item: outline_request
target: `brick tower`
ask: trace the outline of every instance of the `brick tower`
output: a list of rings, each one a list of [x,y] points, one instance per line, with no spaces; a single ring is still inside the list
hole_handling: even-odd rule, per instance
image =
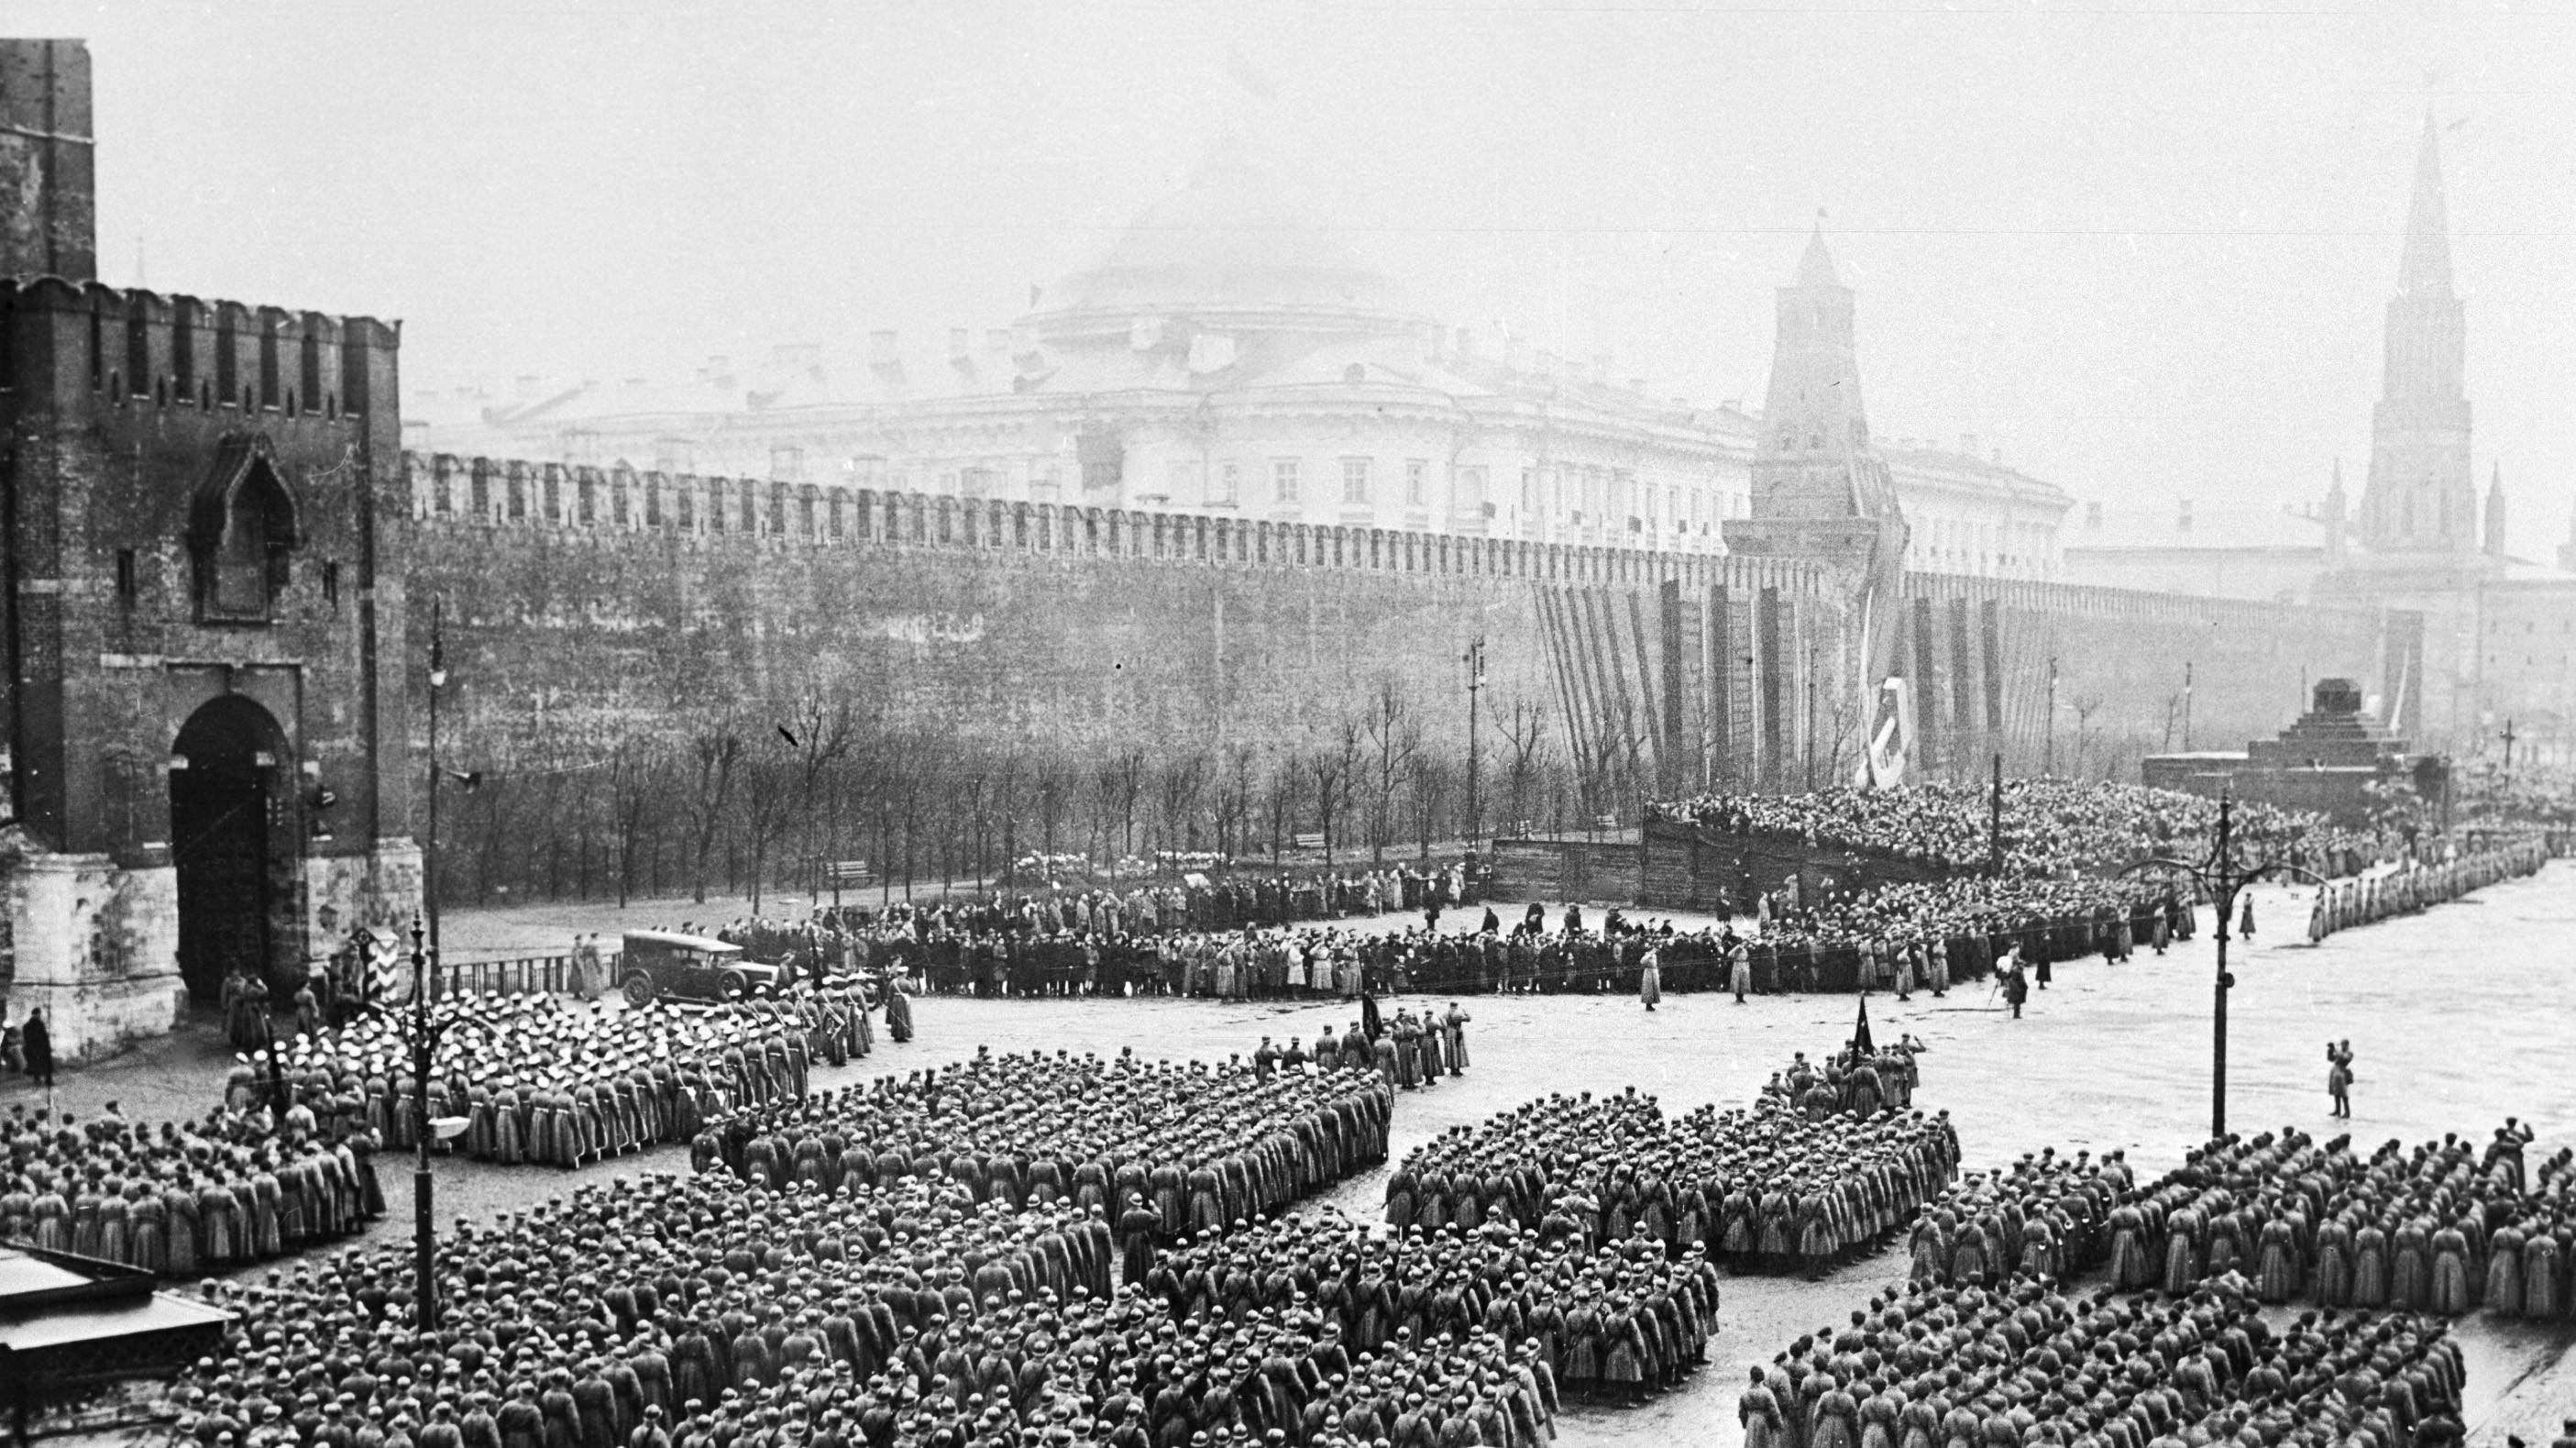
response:
[[[2474,555],[2479,551],[2478,502],[2471,465],[2471,408],[2464,392],[2465,321],[2463,304],[2454,287],[2437,129],[2428,112],[2420,145],[2397,291],[2386,307],[2383,395],[2374,412],[2373,450],[2360,511],[2360,545],[2370,553],[2386,555]]]
[[[1777,290],[1774,358],[1751,475],[1750,517],[1724,522],[1725,543],[1733,553],[1808,560],[1826,565],[1842,580],[1850,621],[1848,649],[1819,664],[1804,686],[1839,701],[1855,745],[1871,739],[1888,701],[1880,686],[1900,669],[1896,649],[1907,533],[1885,462],[1871,445],[1857,370],[1854,293],[1841,282],[1818,223],[1811,235],[1793,282]]]
[[[396,399],[398,330],[387,323],[106,287],[93,278],[86,52],[77,41],[0,41],[0,107],[22,133],[41,114],[47,133],[0,149],[16,169],[0,262],[0,636],[15,685],[5,702],[12,829],[0,860],[14,970],[0,985],[13,1018],[43,1007],[60,1050],[81,1055],[172,1024],[186,1000],[214,1001],[227,972],[259,972],[284,993],[359,926],[398,924],[418,902],[418,853],[410,838],[402,620],[405,500]]]

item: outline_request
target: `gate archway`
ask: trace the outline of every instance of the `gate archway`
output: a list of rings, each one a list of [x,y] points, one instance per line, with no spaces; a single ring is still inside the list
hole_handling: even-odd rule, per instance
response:
[[[215,1002],[227,972],[249,969],[263,973],[273,991],[292,992],[300,959],[293,933],[292,901],[297,860],[292,766],[282,728],[268,711],[246,697],[229,695],[206,703],[191,715],[177,736],[170,779],[172,856],[177,875],[180,968],[191,997],[201,1003]]]

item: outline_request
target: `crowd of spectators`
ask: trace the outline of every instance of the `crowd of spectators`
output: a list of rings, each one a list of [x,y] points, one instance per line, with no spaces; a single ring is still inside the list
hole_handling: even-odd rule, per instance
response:
[[[1843,785],[1795,795],[1715,794],[1648,806],[1647,818],[1690,822],[1715,833],[1782,837],[1812,848],[1881,855],[1951,870],[1986,870],[1994,860],[1994,800],[1990,787],[1934,781],[1880,790]],[[2200,796],[2142,786],[2049,779],[2018,779],[2002,784],[2002,875],[2016,878],[2106,874],[2149,855],[2204,852],[2217,821],[2218,803]],[[2328,876],[2354,873],[2375,853],[2376,841],[2309,813],[2238,800],[2231,827],[2234,836]]]

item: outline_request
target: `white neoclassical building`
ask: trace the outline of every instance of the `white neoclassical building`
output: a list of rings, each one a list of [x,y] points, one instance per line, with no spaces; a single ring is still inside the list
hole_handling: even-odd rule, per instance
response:
[[[1347,238],[1283,201],[1241,145],[1221,143],[1181,191],[1145,211],[1096,264],[1045,291],[1037,308],[1008,329],[958,330],[927,346],[879,331],[858,364],[827,366],[820,346],[783,347],[752,366],[714,358],[687,383],[591,382],[413,392],[404,403],[411,449],[1017,500],[1182,511],[1261,520],[1722,553],[1721,520],[1747,515],[1759,415],[1655,395],[1589,365],[1507,344],[1495,350],[1411,311],[1399,283],[1367,265]],[[2054,578],[2066,493],[1979,455],[1973,437],[1950,449],[1885,437],[1877,441],[1912,527],[1912,565],[1944,573]]]

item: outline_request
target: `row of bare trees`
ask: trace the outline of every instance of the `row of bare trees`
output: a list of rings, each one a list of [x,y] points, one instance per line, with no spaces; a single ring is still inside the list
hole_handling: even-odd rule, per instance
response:
[[[819,861],[868,860],[880,881],[876,895],[1027,880],[1012,863],[1030,855],[1082,855],[1104,874],[1118,861],[1167,851],[1277,860],[1303,835],[1319,835],[1331,864],[1421,855],[1475,832],[1579,826],[1604,809],[1603,783],[1568,765],[1547,710],[1533,702],[1504,700],[1489,713],[1477,752],[1475,799],[1469,798],[1469,740],[1431,731],[1402,684],[1385,680],[1358,707],[1314,721],[1293,741],[1164,740],[1093,743],[980,737],[959,729],[895,723],[863,701],[820,691],[676,716],[593,740],[560,728],[513,737],[469,724],[447,753],[477,767],[478,787],[445,800],[437,885],[445,902],[490,904],[533,899],[748,896],[755,905],[812,898]]]

